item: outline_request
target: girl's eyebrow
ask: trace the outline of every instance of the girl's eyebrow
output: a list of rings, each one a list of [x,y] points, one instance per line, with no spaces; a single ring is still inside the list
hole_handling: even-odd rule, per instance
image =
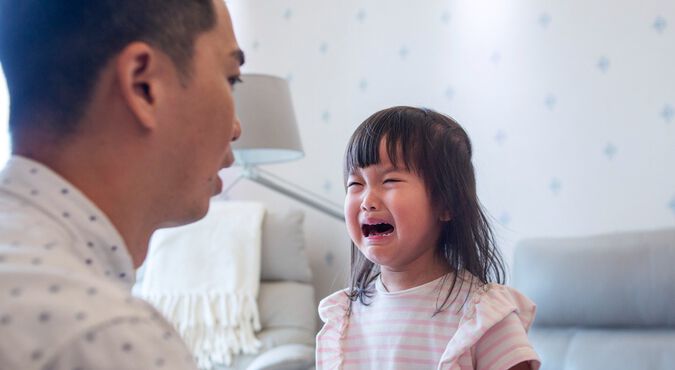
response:
[[[381,175],[385,175],[396,172],[409,172],[404,168],[402,168],[391,165],[389,165],[389,166],[383,169],[376,171]],[[361,176],[364,169],[364,168],[360,167],[356,167],[349,171],[348,176]]]
[[[359,167],[355,167],[351,169],[350,169],[348,173],[348,175],[349,177],[354,176],[360,176],[361,174],[361,170],[363,170]]]
[[[381,171],[381,175],[385,175],[396,172],[406,172],[406,170],[402,168],[393,166],[394,165],[391,165]]]

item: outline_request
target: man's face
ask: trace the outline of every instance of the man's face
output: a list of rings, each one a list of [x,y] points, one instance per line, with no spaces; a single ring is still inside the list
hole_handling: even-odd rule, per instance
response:
[[[221,192],[222,184],[217,172],[222,168],[229,167],[234,161],[230,143],[241,135],[241,127],[235,113],[232,89],[240,74],[239,68],[243,61],[243,55],[239,48],[235,38],[229,14],[222,0],[214,0],[218,20],[215,28],[198,36],[195,42],[190,76],[185,85],[175,84],[169,93],[165,122],[170,122],[169,138],[166,142],[169,155],[166,161],[167,181],[164,189],[171,204],[164,205],[170,214],[166,215],[168,220],[179,223],[191,222],[204,216],[208,210],[209,198]]]

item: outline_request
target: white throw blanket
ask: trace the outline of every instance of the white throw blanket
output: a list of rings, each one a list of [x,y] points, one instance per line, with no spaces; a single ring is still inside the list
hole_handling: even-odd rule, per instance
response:
[[[217,364],[231,364],[234,355],[241,353],[252,354],[257,352],[261,345],[254,333],[260,329],[258,309],[256,300],[259,288],[261,230],[265,207],[257,202],[223,202],[212,202],[209,212],[204,219],[189,225],[157,231],[152,238],[140,294],[162,312],[175,326],[197,359],[200,368],[207,369]]]

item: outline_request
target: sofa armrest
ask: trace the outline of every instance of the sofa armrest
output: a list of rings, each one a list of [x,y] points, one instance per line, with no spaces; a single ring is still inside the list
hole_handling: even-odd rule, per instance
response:
[[[314,347],[300,344],[289,344],[276,347],[263,353],[250,363],[247,370],[291,370],[310,369],[314,367],[315,351]]]

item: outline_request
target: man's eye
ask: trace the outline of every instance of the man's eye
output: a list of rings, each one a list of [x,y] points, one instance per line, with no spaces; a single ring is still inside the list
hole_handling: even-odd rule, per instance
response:
[[[242,83],[242,80],[240,76],[239,75],[237,76],[229,77],[228,79],[229,85],[233,87],[238,83]]]

